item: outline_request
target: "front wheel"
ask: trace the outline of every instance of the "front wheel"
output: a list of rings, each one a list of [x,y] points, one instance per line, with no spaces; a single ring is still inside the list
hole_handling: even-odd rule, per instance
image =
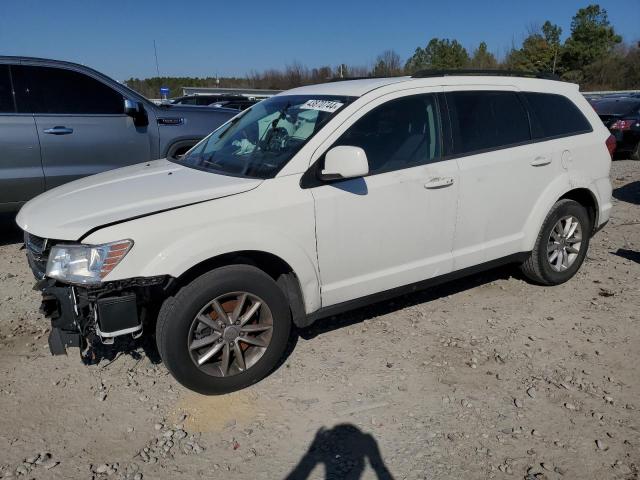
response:
[[[587,210],[575,200],[564,199],[557,202],[546,217],[529,258],[521,266],[523,273],[532,281],[545,285],[557,285],[565,282],[574,276],[583,262],[587,252],[592,227]]]
[[[241,389],[261,380],[278,364],[286,348],[291,328],[290,310],[284,294],[273,279],[257,268],[246,265],[234,265],[216,269],[197,278],[180,290],[177,295],[166,300],[159,313],[156,331],[156,339],[161,357],[171,374],[185,387],[203,394],[222,394]]]

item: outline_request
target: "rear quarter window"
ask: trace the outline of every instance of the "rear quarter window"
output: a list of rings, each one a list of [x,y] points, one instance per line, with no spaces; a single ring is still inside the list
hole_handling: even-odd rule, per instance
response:
[[[569,99],[563,95],[542,93],[523,92],[532,114],[535,125],[534,134],[535,138],[549,138],[574,135],[593,131],[591,125],[577,106]]]

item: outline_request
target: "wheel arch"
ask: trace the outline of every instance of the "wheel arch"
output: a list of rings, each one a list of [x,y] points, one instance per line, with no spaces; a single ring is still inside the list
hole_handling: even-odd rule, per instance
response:
[[[308,326],[308,319],[305,309],[304,295],[298,276],[290,264],[280,257],[272,253],[256,250],[239,250],[218,255],[204,260],[192,266],[176,278],[169,287],[169,293],[173,294],[181,287],[189,283],[199,276],[216,268],[231,265],[251,265],[268,274],[278,285],[282,290],[286,297],[290,306],[293,322],[300,327]]]
[[[183,138],[181,139],[173,140],[166,146],[162,154],[162,158],[168,158],[171,156],[173,159],[173,153],[181,149],[187,147],[189,149],[198,143],[202,139],[198,138]]]
[[[592,233],[597,228],[598,222],[598,202],[594,193],[590,189],[582,187],[583,188],[575,188],[567,192],[557,199],[556,202],[563,199],[570,199],[575,201],[585,207],[587,210],[591,223]]]
[[[522,251],[531,251],[541,227],[550,210],[557,201],[564,199],[571,199],[586,207],[589,217],[592,222],[592,233],[596,231],[598,223],[599,205],[596,193],[585,182],[563,176],[550,183],[542,194],[533,208],[525,225]]]

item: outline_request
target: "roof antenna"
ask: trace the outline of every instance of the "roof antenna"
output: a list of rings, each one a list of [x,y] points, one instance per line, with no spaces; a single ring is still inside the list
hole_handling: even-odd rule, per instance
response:
[[[154,49],[155,61],[157,73],[157,77],[159,78],[160,77],[157,52],[156,43],[155,39],[154,38],[153,43]]]

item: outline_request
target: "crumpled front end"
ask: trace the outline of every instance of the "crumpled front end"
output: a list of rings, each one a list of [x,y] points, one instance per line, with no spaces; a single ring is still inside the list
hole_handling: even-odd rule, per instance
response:
[[[39,311],[51,320],[51,330],[48,341],[51,353],[55,355],[65,354],[68,347],[79,347],[86,362],[93,362],[93,346],[97,344],[112,344],[116,337],[127,335],[137,338],[150,326],[156,310],[165,296],[165,289],[170,283],[170,277],[164,276],[137,278],[107,282],[93,286],[69,285],[45,276],[48,256],[51,248],[57,241],[38,237],[25,233],[25,246],[29,263],[37,282],[34,288],[42,292],[42,303]]]

